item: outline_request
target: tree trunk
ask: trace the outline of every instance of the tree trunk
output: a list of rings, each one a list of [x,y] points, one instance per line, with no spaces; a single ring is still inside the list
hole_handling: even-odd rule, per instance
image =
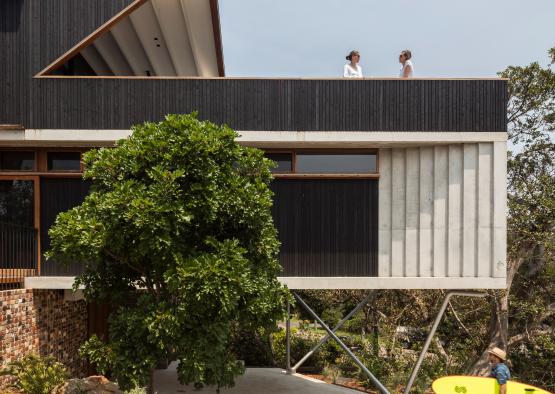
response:
[[[379,355],[379,335],[378,318],[377,314],[375,310],[373,310],[372,313],[372,342],[374,355],[377,356]]]
[[[470,372],[471,375],[486,376],[489,374],[488,350],[493,347],[497,347],[507,350],[508,324],[508,301],[509,291],[508,290],[494,293],[491,309],[491,315],[488,333],[489,338],[489,343],[482,353],[479,359],[474,364]]]
[[[147,394],[154,394],[154,371],[153,367],[150,371],[150,376],[148,385],[146,389]]]
[[[477,359],[469,372],[472,375],[487,376],[489,373],[488,350],[493,347],[498,347],[508,352],[507,346],[509,322],[508,321],[509,297],[513,280],[515,275],[525,260],[525,256],[529,253],[523,251],[518,258],[507,258],[508,265],[507,274],[507,290],[494,291],[491,304],[491,314],[490,323],[488,331],[489,342],[487,346],[483,351],[478,360]]]

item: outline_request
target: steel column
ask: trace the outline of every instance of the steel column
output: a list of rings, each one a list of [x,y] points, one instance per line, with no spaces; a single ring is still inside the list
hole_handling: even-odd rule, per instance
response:
[[[370,379],[373,383],[379,390],[383,394],[390,394],[388,391],[381,383],[364,365],[356,356],[337,336],[321,319],[304,301],[296,292],[292,292],[295,297],[298,301],[307,311],[322,327],[339,345],[349,356],[357,365]]]
[[[290,354],[291,356],[290,347],[290,336],[291,332],[290,317],[291,317],[290,310],[290,302],[288,299],[287,303],[287,307],[286,328],[286,370],[287,374],[294,373],[291,368],[291,359]]]
[[[344,323],[348,320],[365,305],[373,298],[375,297],[376,293],[375,291],[372,291],[348,314],[331,330],[335,332],[342,327]],[[324,338],[319,341],[304,357],[299,360],[295,366],[291,370],[294,374],[300,366],[311,356],[325,343],[332,337],[328,333]]]
[[[404,394],[408,394],[409,393],[429,347],[434,336],[438,326],[442,319],[445,311],[449,303],[451,297],[456,296],[480,297],[484,297],[486,293],[466,291],[453,291],[447,293],[430,331],[426,340],[424,346],[414,367],[408,382],[404,390]]]

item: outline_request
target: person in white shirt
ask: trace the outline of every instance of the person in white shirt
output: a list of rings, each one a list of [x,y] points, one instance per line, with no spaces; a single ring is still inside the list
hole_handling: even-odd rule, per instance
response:
[[[404,78],[409,78],[413,77],[414,67],[411,61],[410,60],[412,56],[411,51],[407,49],[402,51],[399,56],[399,62],[402,65],[400,71],[399,77]]]
[[[344,65],[344,75],[342,75],[346,78],[363,78],[362,70],[359,64],[360,58],[360,54],[357,50],[352,50],[345,58],[351,62]]]

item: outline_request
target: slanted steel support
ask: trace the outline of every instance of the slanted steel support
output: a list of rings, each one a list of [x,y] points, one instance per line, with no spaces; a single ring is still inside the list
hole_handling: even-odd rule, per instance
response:
[[[383,394],[390,394],[388,391],[381,383],[366,367],[344,343],[337,336],[321,319],[302,299],[296,292],[292,292],[297,300],[306,310],[320,325],[328,334],[332,338],[337,342],[340,347],[344,350],[355,363],[370,379],[373,383],[379,390]]]
[[[434,336],[438,326],[442,319],[451,297],[455,296],[478,297],[483,297],[487,294],[482,292],[464,291],[449,291],[446,295],[442,305],[438,313],[430,331],[426,340],[424,346],[414,367],[408,382],[404,390],[404,394],[408,394],[409,393],[429,347]]]
[[[376,296],[376,291],[372,291],[348,314],[331,330],[335,332],[342,327],[344,323],[348,320],[365,305],[372,299]],[[332,337],[328,334],[323,338],[304,356],[299,360],[295,366],[291,368],[291,372],[295,373],[300,366],[320,348],[324,344]]]

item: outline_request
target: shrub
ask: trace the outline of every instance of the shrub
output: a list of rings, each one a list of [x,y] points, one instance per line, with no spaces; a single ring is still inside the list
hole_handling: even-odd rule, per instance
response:
[[[342,311],[338,308],[327,308],[323,311],[322,316],[322,320],[331,328],[335,326],[342,319],[343,315]]]
[[[291,363],[293,365],[303,357],[320,339],[321,335],[317,333],[309,331],[298,331],[293,329],[291,333]],[[276,365],[282,368],[285,368],[286,360],[286,354],[285,343],[286,345],[285,329],[272,334],[272,351],[274,360]],[[321,371],[327,361],[326,358],[327,353],[324,345],[324,349],[321,348],[307,360],[304,366],[311,367],[316,371]]]
[[[11,376],[14,382],[9,386],[21,391],[25,394],[48,394],[58,385],[63,383],[69,376],[64,365],[58,362],[52,357],[46,357],[42,358],[34,354],[30,354],[17,361],[10,362],[0,373],[0,376]]]
[[[341,371],[340,368],[334,365],[328,365],[326,366],[325,366],[322,372],[322,375],[326,378],[330,380],[333,384],[336,384],[338,379],[341,375]]]
[[[551,391],[555,391],[555,339],[552,335],[546,334],[536,336],[524,341],[519,345],[511,349],[510,359],[513,365],[512,373],[519,379],[546,389]]]
[[[270,334],[265,330],[251,330],[243,329],[237,331],[234,335],[234,339],[232,345],[233,351],[239,360],[243,360],[247,367],[263,367],[274,366],[274,364],[270,342]]]
[[[361,334],[363,330],[363,328],[365,324],[364,315],[359,311],[350,319],[346,321],[342,328],[344,331],[356,334]]]
[[[145,388],[137,387],[134,388],[128,391],[126,391],[126,394],[147,394],[147,392]]]

